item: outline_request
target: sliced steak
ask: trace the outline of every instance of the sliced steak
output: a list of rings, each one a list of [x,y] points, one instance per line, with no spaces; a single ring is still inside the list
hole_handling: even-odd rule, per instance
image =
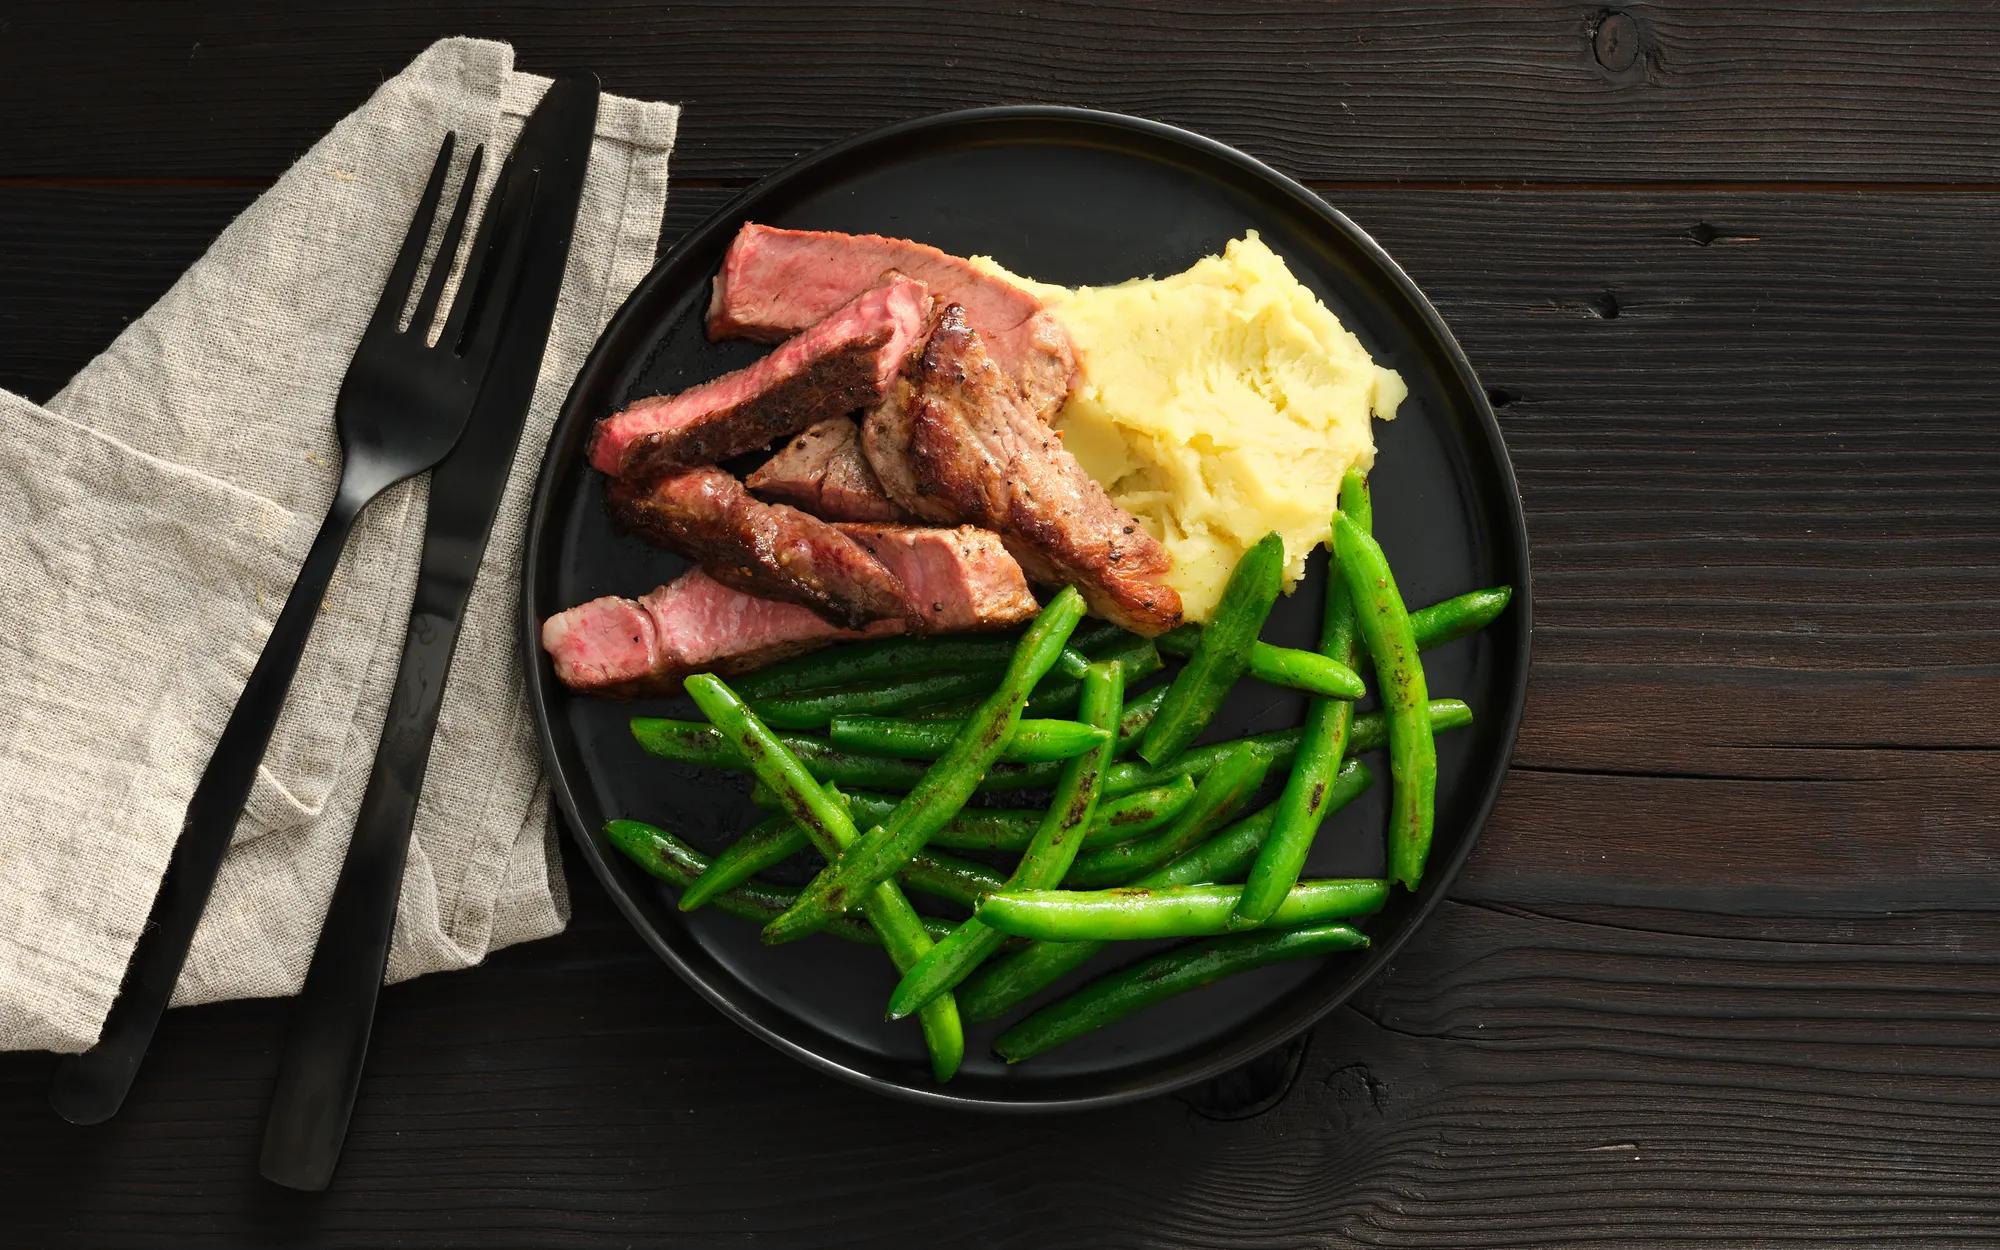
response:
[[[878,270],[873,281],[863,284],[767,356],[749,366],[676,394],[642,400],[598,423],[591,446],[591,464],[607,474],[644,477],[715,462],[765,446],[821,420],[874,405],[921,342],[929,320],[930,299],[922,283]]]
[[[880,402],[866,414],[861,427],[861,444],[864,455],[885,493],[902,511],[925,520],[955,525],[962,517],[947,501],[928,495],[918,484],[910,458],[911,414],[915,388],[910,379],[898,377]]]
[[[551,657],[558,679],[573,690],[620,697],[678,693],[681,678],[693,672],[738,673],[837,641],[900,632],[901,620],[880,621],[865,632],[841,630],[796,604],[765,599],[731,588],[697,570],[693,570],[635,601],[610,595],[551,616],[542,628],[542,645]]]
[[[628,476],[614,481],[609,496],[614,515],[627,527],[661,546],[697,561],[714,578],[740,590],[805,606],[837,627],[859,628],[874,620],[908,617],[915,606],[901,581],[866,548],[825,521],[796,508],[756,500],[733,475],[711,466],[675,472],[646,483]]]
[[[897,521],[907,515],[887,494],[862,451],[856,422],[845,415],[812,425],[751,474],[746,483],[756,493],[795,506],[829,521]]]
[[[896,270],[924,283],[939,301],[960,304],[1004,373],[1017,381],[1031,410],[1044,417],[1052,415],[1067,395],[1077,373],[1073,349],[1066,333],[1032,293],[976,268],[967,260],[907,239],[822,231],[796,231],[746,223],[733,241],[714,282],[708,317],[710,338],[741,337],[775,341],[815,323],[876,282],[885,270]]]
[[[997,533],[971,526],[941,528],[849,523],[836,527],[869,551],[900,578],[914,604],[918,631],[932,633],[959,632],[1004,626],[1032,618],[1039,606],[1029,589],[1022,569]]]
[[[902,632],[903,619],[881,620],[860,631],[842,630],[796,604],[760,598],[725,585],[698,569],[635,601],[611,595],[553,615],[543,624],[542,642],[562,683],[574,690],[616,696],[676,693],[681,678],[692,672],[739,673],[832,643]],[[881,558],[908,584],[932,597],[924,604],[923,624],[935,633],[1007,628],[1030,619],[1038,609],[1021,573],[994,534],[971,529],[928,529],[859,525],[846,527],[860,541],[880,549]]]
[[[1178,624],[1182,610],[1178,593],[1157,579],[1171,567],[1170,555],[1129,514],[1116,506],[1008,384],[957,306],[946,308],[924,351],[907,408],[907,458],[919,495],[948,504],[960,520],[998,531],[1019,560],[1039,577],[1050,571],[1079,589],[1096,613],[1138,632],[1154,636]]]

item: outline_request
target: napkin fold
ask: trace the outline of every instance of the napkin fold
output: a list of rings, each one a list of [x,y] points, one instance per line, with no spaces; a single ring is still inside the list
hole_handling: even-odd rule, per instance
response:
[[[459,134],[459,168],[474,143],[487,144],[487,182],[549,80],[515,71],[509,45],[457,38],[435,44],[325,137],[236,220],[173,288],[44,407],[0,391],[0,1049],[84,1050],[95,1042],[142,928],[193,790],[331,499],[341,462],[332,415],[335,396],[446,130]],[[561,931],[568,913],[520,671],[515,618],[529,491],[557,409],[602,326],[653,262],[678,116],[676,106],[605,96],[556,318],[522,441],[464,623],[415,824],[387,973],[390,981],[478,963],[489,950]],[[294,993],[303,980],[366,783],[399,656],[425,517],[425,480],[396,487],[365,512],[326,600],[181,978],[175,1004]]]

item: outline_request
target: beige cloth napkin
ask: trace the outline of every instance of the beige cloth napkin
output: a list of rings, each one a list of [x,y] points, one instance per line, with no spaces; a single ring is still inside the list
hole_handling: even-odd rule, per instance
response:
[[[459,38],[434,45],[334,129],[246,211],[170,291],[44,408],[0,392],[0,1049],[84,1050],[96,1040],[137,939],[193,789],[331,497],[340,460],[331,413],[338,386],[446,129],[458,131],[461,157],[481,141],[495,159],[509,146],[548,80],[515,72],[507,45]],[[556,410],[600,329],[653,262],[678,114],[673,105],[604,97],[572,252],[532,411],[460,639],[416,823],[389,965],[390,981],[476,964],[491,949],[559,932],[568,915],[520,676],[515,615],[528,494]],[[301,984],[364,788],[400,650],[424,517],[425,483],[399,486],[366,512],[329,594],[176,993],[176,1004],[295,992]]]

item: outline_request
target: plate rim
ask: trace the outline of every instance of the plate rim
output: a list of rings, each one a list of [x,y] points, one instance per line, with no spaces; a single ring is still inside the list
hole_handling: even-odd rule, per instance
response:
[[[733,1022],[782,1053],[855,1086],[917,1104],[1003,1114],[1027,1114],[1105,1109],[1168,1094],[1228,1072],[1298,1037],[1382,974],[1403,946],[1431,920],[1483,833],[1510,769],[1526,704],[1532,647],[1532,555],[1517,475],[1496,414],[1460,342],[1427,296],[1374,237],[1302,183],[1238,148],[1171,123],[1105,110],[1049,104],[1014,104],[953,110],[914,117],[868,129],[793,159],[730,198],[662,251],[601,330],[566,392],[537,466],[518,585],[523,677],[551,797],[579,851],[626,921],[680,978]],[[1294,1008],[1254,1035],[1220,1039],[1211,1052],[1164,1073],[1092,1094],[1040,1094],[1001,1099],[957,1092],[950,1084],[922,1086],[855,1069],[764,1025],[688,963],[640,910],[600,841],[582,818],[575,789],[559,756],[553,725],[551,672],[541,649],[534,589],[558,484],[552,466],[554,444],[573,416],[585,380],[603,371],[609,344],[624,337],[661,273],[745,205],[865,150],[922,132],[990,122],[1045,122],[1140,135],[1157,143],[1184,146],[1260,181],[1366,253],[1417,313],[1469,398],[1511,511],[1509,530],[1492,538],[1512,545],[1522,574],[1510,604],[1519,632],[1511,660],[1519,677],[1512,684],[1498,743],[1501,762],[1482,792],[1455,852],[1427,874],[1437,886],[1418,899],[1403,926],[1367,951],[1367,968],[1343,990]]]

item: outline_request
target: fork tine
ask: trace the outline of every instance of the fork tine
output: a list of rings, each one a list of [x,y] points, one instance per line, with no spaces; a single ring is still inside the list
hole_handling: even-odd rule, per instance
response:
[[[458,287],[437,344],[449,348],[454,347],[461,333],[467,312],[478,296],[484,280],[483,271],[492,248],[496,230],[502,223],[504,208],[512,194],[510,179],[514,161],[511,152],[503,161],[494,179],[478,226],[466,257]]]
[[[497,320],[488,311],[505,307],[510,298],[513,279],[525,257],[525,237],[538,177],[532,169],[497,187],[482,225],[477,286],[468,278],[461,281],[460,292],[438,344],[469,355],[470,341],[481,328]],[[495,231],[489,236],[486,227],[495,224]]]
[[[432,263],[431,270],[410,321],[410,331],[427,342],[433,319],[449,275],[456,266],[463,229],[478,185],[483,149],[482,145],[476,147],[468,163],[455,205]]]
[[[411,226],[384,286],[375,311],[367,328],[370,333],[396,331],[427,242],[455,144],[455,132],[447,132],[425,190],[419,201]]]

